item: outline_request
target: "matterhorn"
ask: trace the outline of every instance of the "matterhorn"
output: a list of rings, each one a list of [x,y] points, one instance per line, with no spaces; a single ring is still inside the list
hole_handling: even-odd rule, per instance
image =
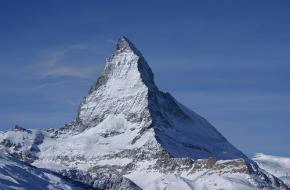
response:
[[[60,128],[37,129],[28,129],[18,126],[11,130],[0,133],[0,189],[31,189],[41,181],[44,185],[34,189],[96,189],[107,190],[112,189],[177,190],[214,190],[223,189],[227,190],[274,189],[287,189],[286,185],[279,179],[264,170],[260,169],[258,165],[235,147],[205,119],[181,104],[171,94],[160,91],[154,81],[153,73],[141,52],[125,36],[118,40],[112,56],[108,58],[101,74],[96,83],[92,85],[87,96],[82,100],[75,120]],[[27,174],[35,176],[27,179],[22,181]]]

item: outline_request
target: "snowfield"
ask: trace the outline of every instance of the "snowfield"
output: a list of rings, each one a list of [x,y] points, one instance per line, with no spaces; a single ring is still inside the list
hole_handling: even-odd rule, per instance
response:
[[[261,168],[274,175],[284,181],[284,183],[290,186],[290,158],[277,156],[267,155],[261,153],[257,153],[253,158],[253,159],[259,166]]]

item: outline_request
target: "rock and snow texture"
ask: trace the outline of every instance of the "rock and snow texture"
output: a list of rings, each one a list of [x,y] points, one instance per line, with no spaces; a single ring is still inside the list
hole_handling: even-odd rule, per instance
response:
[[[253,159],[259,166],[261,168],[274,175],[282,180],[286,184],[289,186],[290,186],[290,158],[277,156],[266,155],[261,153],[257,153],[253,158]]]
[[[206,120],[179,103],[168,93],[161,92],[155,84],[153,74],[149,66],[143,56],[127,38],[124,37],[118,40],[116,48],[112,56],[108,59],[101,75],[81,104],[76,119],[61,129],[29,130],[19,127],[7,132],[0,133],[0,144],[12,155],[37,167],[49,169],[62,175],[95,188],[106,189],[146,189],[150,190],[161,189],[230,189],[286,189],[285,185],[279,180],[270,174],[263,172],[250,160],[230,143]]]
[[[81,105],[79,113],[77,117],[77,128],[80,129],[94,127],[100,125],[105,121],[107,124],[102,130],[107,131],[108,135],[113,136],[124,133],[129,129],[135,134],[128,136],[136,137],[129,142],[132,146],[139,147],[145,145],[163,149],[174,157],[189,157],[195,159],[204,159],[211,156],[220,159],[230,159],[246,157],[234,147],[208,122],[203,118],[186,108],[175,100],[170,94],[159,91],[154,82],[153,75],[151,70],[143,56],[127,38],[121,38],[117,44],[116,50],[110,59],[108,59],[103,72],[101,76],[92,88],[90,92]],[[107,122],[107,118],[115,123],[116,119],[111,117],[123,117],[124,121],[113,126]],[[122,126],[122,122],[127,122],[128,124]],[[129,128],[127,127],[134,124],[134,127]]]
[[[29,190],[33,189],[44,190],[50,189],[53,190],[57,189],[70,190],[83,190],[88,188],[82,187],[80,186],[82,185],[65,180],[61,177],[51,172],[33,167],[21,161],[20,161],[13,157],[0,150],[0,190]]]

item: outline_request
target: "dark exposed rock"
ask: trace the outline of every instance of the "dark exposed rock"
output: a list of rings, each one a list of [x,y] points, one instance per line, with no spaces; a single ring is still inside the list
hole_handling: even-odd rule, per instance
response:
[[[100,168],[95,169],[97,168],[84,172],[84,171],[69,169],[71,170],[64,170],[60,172],[60,174],[68,178],[81,182],[90,186],[98,190],[141,190],[141,188],[139,187],[134,183],[128,179],[122,176],[119,172],[111,170],[103,170]]]
[[[19,125],[16,125],[13,130],[15,131],[19,131],[26,132],[31,134],[32,132],[32,131],[24,128]]]

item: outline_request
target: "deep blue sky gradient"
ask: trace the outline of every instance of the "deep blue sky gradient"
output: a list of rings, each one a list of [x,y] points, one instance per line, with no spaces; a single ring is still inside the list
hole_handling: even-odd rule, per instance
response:
[[[90,0],[84,1],[60,0],[40,1],[0,0],[0,130],[7,130],[19,124],[27,128],[36,128],[59,127],[74,119],[79,104],[100,73],[106,57],[110,56],[117,38],[123,35],[127,36],[143,53],[155,74],[155,80],[160,89],[170,92],[181,102],[206,118],[231,142],[248,155],[258,152],[279,155],[290,156],[290,1],[284,0],[242,0],[162,1],[94,1]]]

